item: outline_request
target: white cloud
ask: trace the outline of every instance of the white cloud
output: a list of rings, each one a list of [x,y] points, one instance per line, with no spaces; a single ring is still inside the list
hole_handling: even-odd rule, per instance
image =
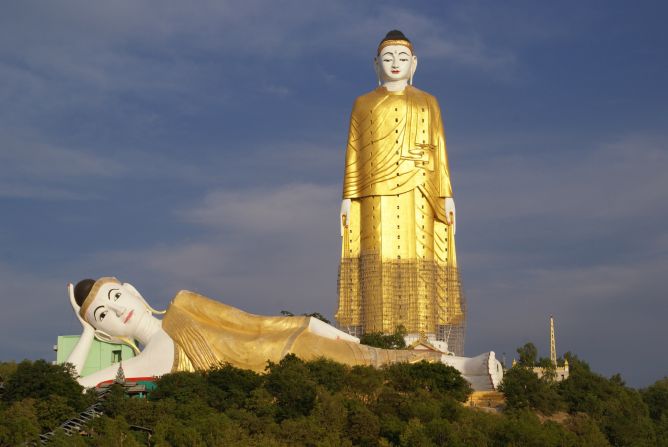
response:
[[[178,92],[199,75],[197,65],[192,63],[193,54],[217,56],[232,51],[234,60],[242,57],[262,63],[334,50],[349,52],[349,48],[369,47],[371,59],[376,44],[391,27],[401,26],[418,45],[418,53],[452,64],[488,69],[514,65],[514,55],[483,37],[482,29],[454,22],[447,26],[414,8],[380,8],[377,15],[369,15],[364,6],[351,2],[345,4],[296,1],[280,4],[262,1],[251,1],[241,4],[224,1],[206,1],[193,5],[177,1],[153,2],[132,2],[122,1],[100,4],[81,1],[60,2],[58,7],[24,2],[5,11],[0,38],[0,54],[13,63],[11,69],[22,67],[25,74],[37,79],[79,84],[79,88],[91,88],[95,97],[106,91],[170,89]]]
[[[101,157],[91,151],[78,150],[60,147],[44,142],[32,140],[28,137],[22,139],[9,137],[0,141],[0,170],[4,177],[14,174],[36,178],[49,179],[67,177],[85,177],[92,176],[111,177],[116,176],[123,172],[124,168],[115,161]]]
[[[668,219],[668,209],[665,205],[668,194],[668,139],[662,134],[631,133],[606,136],[588,147],[550,152],[544,147],[531,151],[517,151],[535,145],[559,145],[559,138],[527,134],[514,139],[505,135],[492,135],[483,143],[471,142],[471,147],[489,147],[487,152],[476,149],[475,165],[469,164],[456,172],[459,219],[459,256],[469,303],[469,352],[483,349],[494,340],[496,351],[508,351],[511,359],[515,348],[532,340],[547,354],[547,318],[554,313],[560,326],[559,351],[574,350],[591,362],[595,370],[608,374],[620,372],[633,384],[644,384],[652,379],[645,368],[633,367],[658,348],[656,341],[668,336],[658,317],[662,312],[663,280],[668,263],[665,256],[668,233],[660,223]],[[621,363],[614,360],[619,352],[635,360]]]
[[[245,232],[270,233],[297,233],[322,222],[324,216],[330,215],[333,221],[336,219],[336,208],[330,207],[338,193],[338,186],[324,186],[312,184],[295,184],[278,188],[236,191],[217,191],[207,194],[200,206],[180,213],[187,221],[213,227],[220,231],[227,228],[241,229]]]
[[[5,262],[0,262],[0,283],[2,287],[0,294],[0,305],[2,306],[0,330],[0,360],[19,360],[28,356],[39,355],[47,359],[53,357],[52,346],[55,342],[57,335],[72,332],[80,332],[81,328],[72,312],[67,295],[65,281],[60,281],[55,274],[45,275],[16,268]]]
[[[477,161],[477,166],[468,168],[466,172],[455,173],[462,187],[475,191],[476,198],[470,201],[477,206],[469,210],[475,218],[516,219],[527,217],[552,217],[562,222],[584,219],[615,219],[654,216],[658,213],[665,213],[662,205],[668,197],[668,177],[662,174],[668,171],[668,136],[636,134],[613,137],[606,142],[600,142],[593,147],[560,152],[558,148],[551,152],[545,146],[529,152],[510,152],[490,155],[489,159]],[[550,141],[550,136],[542,136],[544,141]]]
[[[175,219],[192,223],[202,230],[193,232],[194,236],[187,240],[167,241],[157,245],[118,250],[100,246],[101,251],[84,260],[75,260],[72,270],[81,263],[81,271],[96,272],[100,276],[113,275],[143,288],[156,306],[163,306],[180,289],[191,289],[220,299],[248,310],[261,313],[275,313],[282,308],[311,309],[330,314],[336,304],[336,277],[339,248],[338,220],[337,220],[339,188],[307,184],[294,184],[265,190],[216,191],[209,193],[191,209],[185,208],[175,213]]]
[[[93,184],[86,188],[81,188],[81,184],[76,184],[84,179],[102,179],[120,176],[127,172],[126,167],[111,159],[99,156],[95,152],[60,147],[26,135],[16,136],[16,129],[6,129],[0,141],[0,197],[33,198],[55,200],[74,200],[94,197]]]

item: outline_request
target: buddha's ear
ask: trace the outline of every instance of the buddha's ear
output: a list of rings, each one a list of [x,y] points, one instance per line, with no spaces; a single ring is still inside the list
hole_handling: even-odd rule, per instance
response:
[[[134,286],[129,283],[124,283],[121,285],[133,294],[142,301],[146,308],[150,310],[153,314],[163,314],[167,311],[158,311],[151,307],[141,294]]]
[[[116,337],[114,337],[101,330],[95,330],[94,334],[97,339],[103,342],[110,343],[118,344],[122,343],[122,341]]]
[[[115,337],[110,335],[103,331],[99,330],[95,330],[94,334],[97,339],[103,342],[117,344],[123,344],[127,345],[134,351],[135,355],[139,355],[140,351],[136,344],[130,339],[126,337]]]
[[[378,84],[379,86],[382,85],[381,74],[379,73],[381,73],[378,61],[378,57],[374,57],[373,64],[374,69],[377,79]]]
[[[409,84],[412,85],[413,83],[413,78],[417,67],[418,61],[417,56],[412,56],[411,72],[410,75]]]

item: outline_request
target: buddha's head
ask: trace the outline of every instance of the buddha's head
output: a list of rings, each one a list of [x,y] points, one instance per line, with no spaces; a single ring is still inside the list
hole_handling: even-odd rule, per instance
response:
[[[78,282],[73,291],[75,301],[79,306],[79,315],[96,329],[96,336],[105,341],[120,341],[128,343],[136,337],[145,318],[153,313],[158,313],[149,306],[139,292],[130,283],[123,283],[112,277],[104,277],[97,280],[87,279]]]
[[[411,82],[417,66],[417,58],[414,54],[412,44],[400,30],[391,30],[379,44],[376,58],[374,59],[376,71],[380,82],[382,83],[405,80]]]

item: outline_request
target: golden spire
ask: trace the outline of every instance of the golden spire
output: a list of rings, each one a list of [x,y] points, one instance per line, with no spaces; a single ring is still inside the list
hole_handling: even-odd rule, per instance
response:
[[[550,359],[553,365],[556,367],[557,365],[556,344],[555,339],[554,320],[553,316],[550,316]]]

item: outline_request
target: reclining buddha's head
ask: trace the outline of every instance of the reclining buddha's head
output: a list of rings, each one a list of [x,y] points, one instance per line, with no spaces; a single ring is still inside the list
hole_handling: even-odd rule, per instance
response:
[[[87,279],[78,282],[74,288],[74,297],[76,302],[80,307],[79,312],[80,316],[97,330],[96,335],[103,340],[105,335],[110,338],[132,339],[136,336],[144,318],[155,312],[146,302],[139,292],[130,283],[122,283],[114,277],[103,277],[97,280]]]

